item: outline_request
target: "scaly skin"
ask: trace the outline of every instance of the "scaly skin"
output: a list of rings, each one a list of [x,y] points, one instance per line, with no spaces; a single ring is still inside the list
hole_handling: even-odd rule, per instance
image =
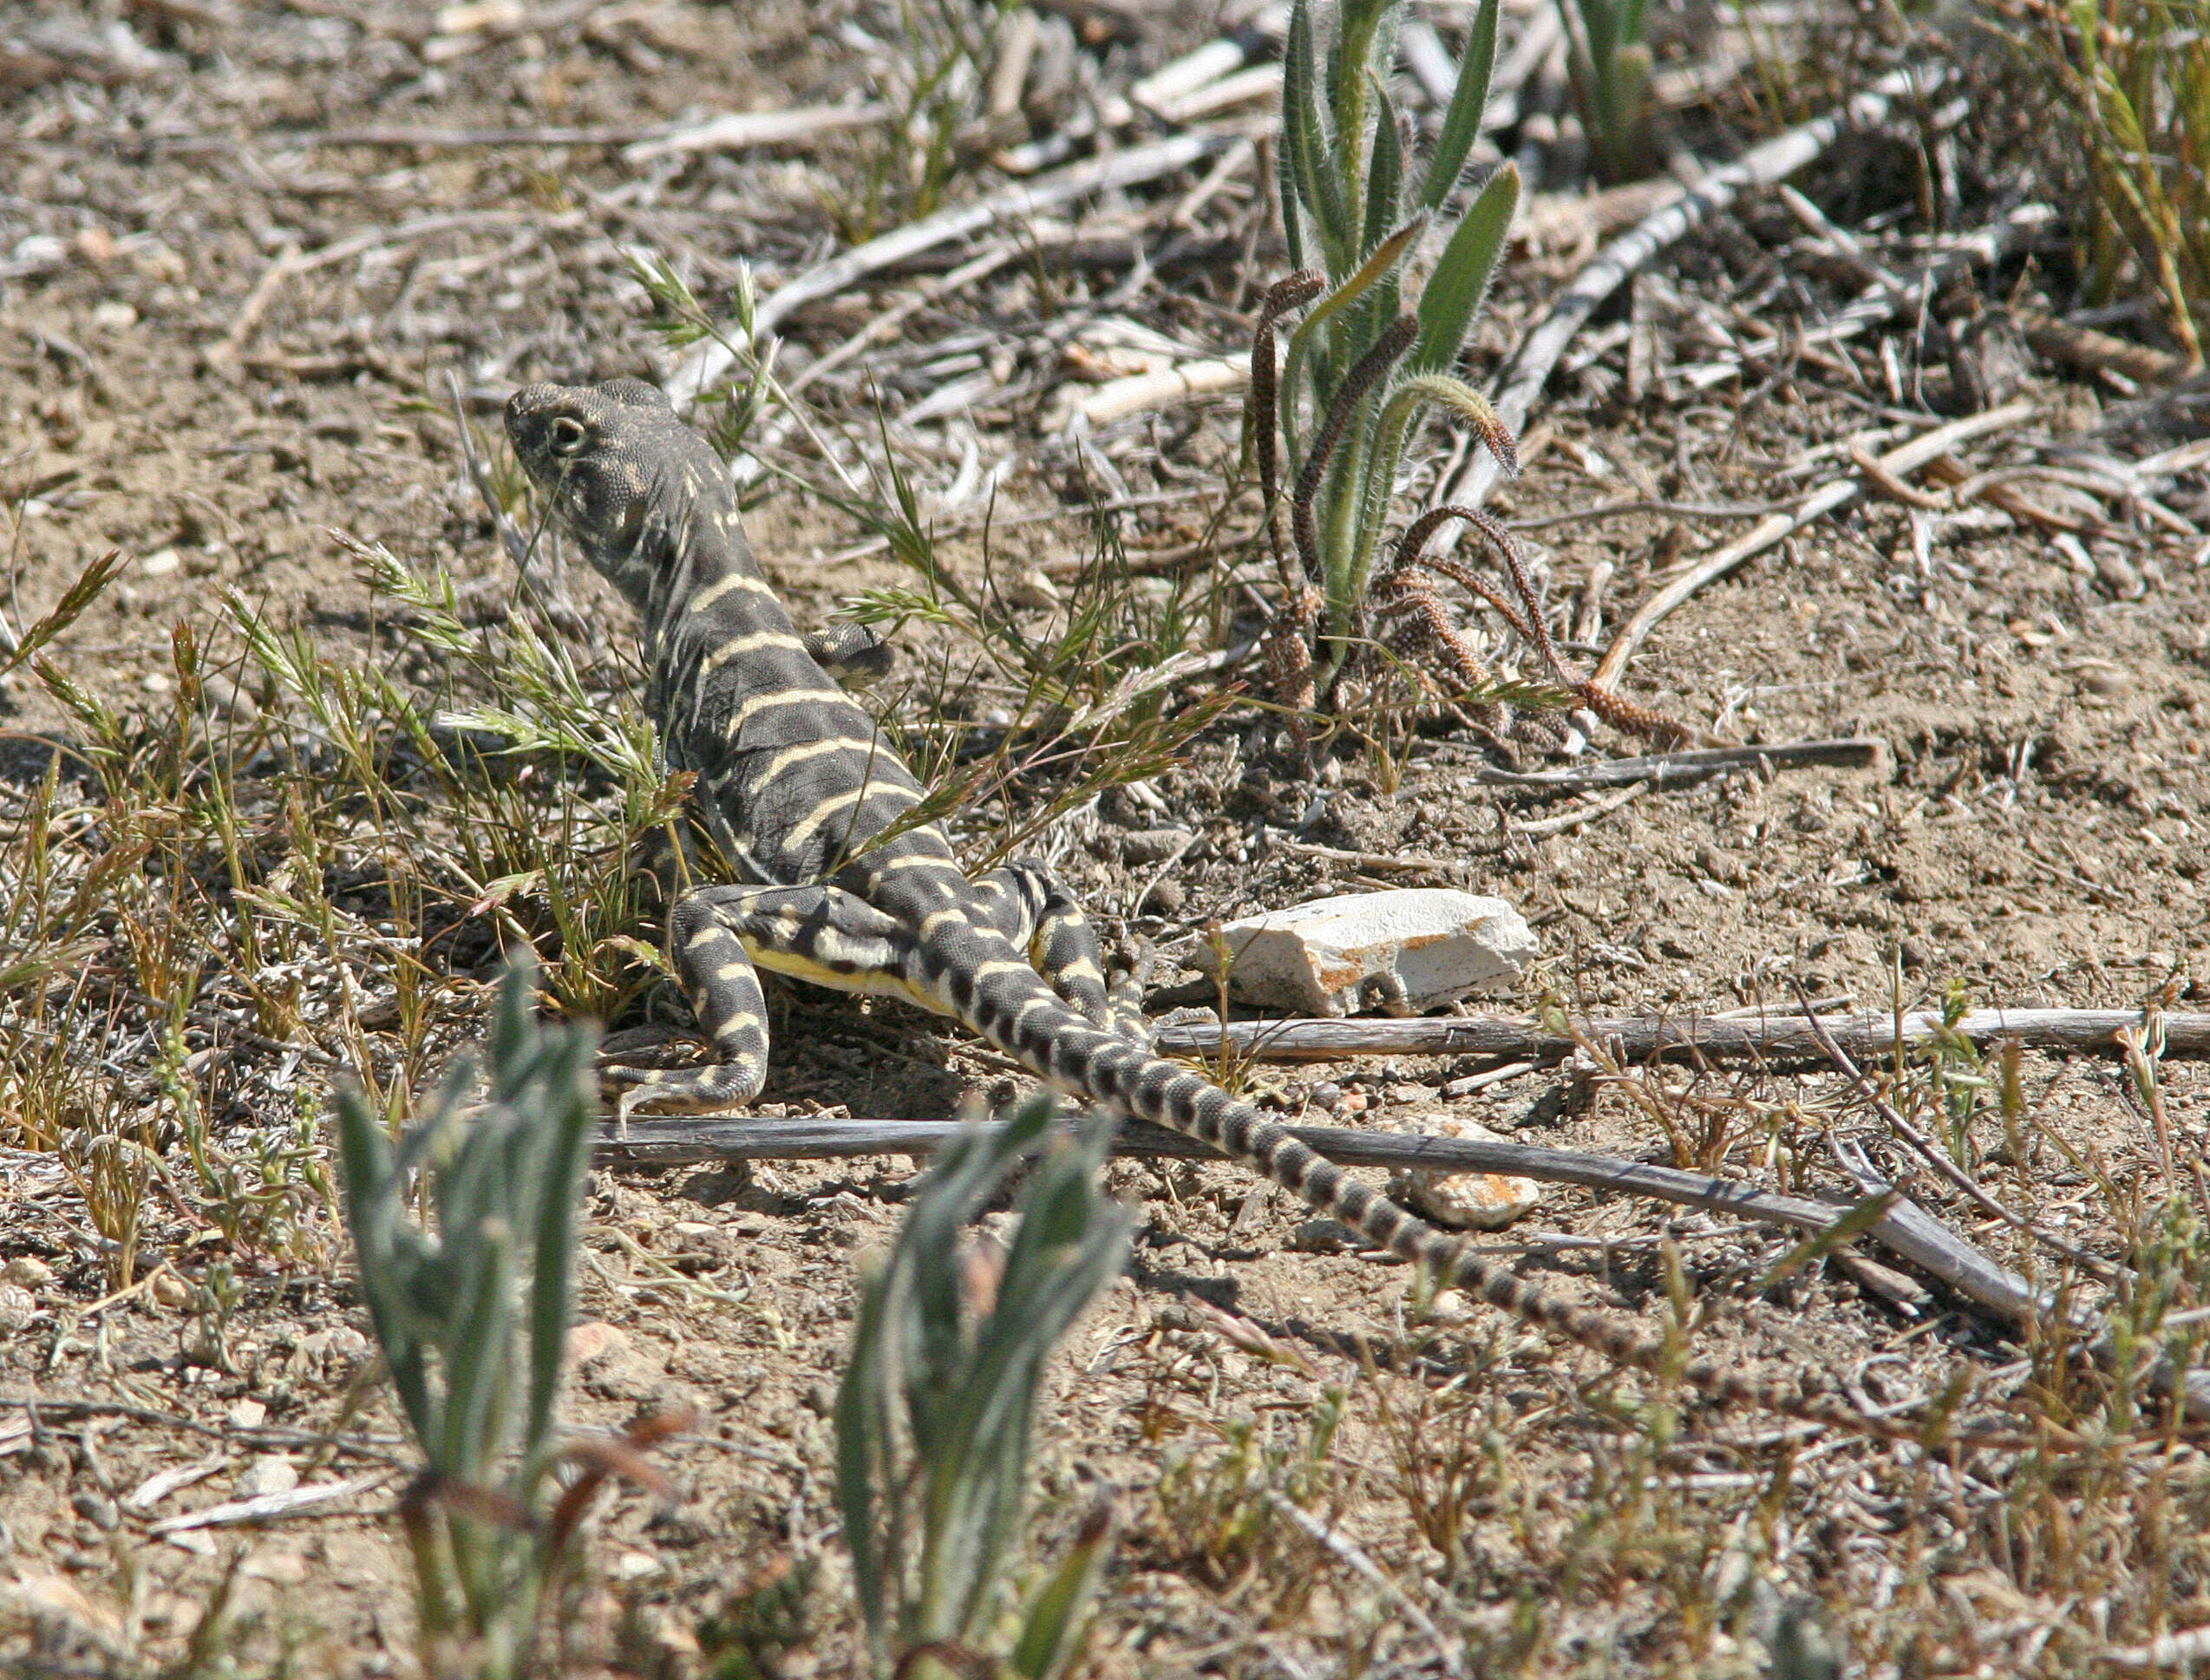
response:
[[[673,917],[675,958],[717,1058],[712,1066],[678,1071],[611,1068],[624,1110],[719,1110],[750,1101],[766,1073],[767,1032],[756,967],[844,990],[897,995],[955,1019],[1063,1093],[1201,1140],[1245,1163],[1439,1280],[1623,1364],[1663,1376],[1672,1364],[1664,1343],[1628,1320],[1563,1300],[1525,1282],[1342,1171],[1227,1091],[1152,1052],[1138,1028],[1114,1013],[1087,921],[1043,870],[1021,865],[971,880],[932,823],[882,838],[921,800],[923,789],[866,715],[814,661],[750,555],[725,467],[651,385],[618,380],[593,388],[531,385],[510,399],[506,422],[519,457],[579,547],[639,612],[650,670],[647,700],[672,767],[696,772],[702,816],[748,885],[702,888],[678,900]],[[1716,1401],[1885,1435],[1916,1432],[1868,1419],[1828,1392],[1738,1372],[1706,1359],[1685,1363],[1677,1375]]]

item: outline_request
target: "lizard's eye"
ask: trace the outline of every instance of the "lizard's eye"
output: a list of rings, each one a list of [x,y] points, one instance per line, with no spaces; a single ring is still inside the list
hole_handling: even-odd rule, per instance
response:
[[[552,422],[549,430],[549,442],[553,453],[563,455],[572,455],[579,453],[588,441],[588,428],[580,422],[570,416],[558,416]]]

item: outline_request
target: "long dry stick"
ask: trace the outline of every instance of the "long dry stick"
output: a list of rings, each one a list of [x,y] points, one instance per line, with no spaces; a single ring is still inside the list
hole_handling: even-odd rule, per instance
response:
[[[1322,1128],[1291,1128],[1292,1134],[1337,1164],[1429,1172],[1498,1173],[1666,1201],[1814,1233],[1825,1232],[1852,1211],[1850,1206],[1758,1189],[1742,1182],[1583,1151],[1536,1147],[1499,1141]],[[713,1160],[831,1158],[932,1153],[961,1134],[963,1122],[885,1120],[638,1118],[624,1132],[605,1128],[596,1140],[596,1157],[601,1163],[664,1166]],[[2046,1296],[1910,1204],[1901,1200],[1864,1234],[1970,1298],[2013,1319],[2047,1311]],[[1219,1159],[1218,1153],[1189,1138],[1151,1126],[1130,1122],[1115,1137],[1114,1153],[1126,1156]]]
[[[1518,774],[1477,763],[1468,772],[1468,780],[1483,784],[1564,791],[1626,786],[1646,782],[1669,788],[1690,786],[1721,775],[1775,771],[1810,767],[1880,769],[1886,763],[1887,744],[1873,737],[1849,737],[1746,746],[1690,748],[1636,757],[1599,761],[1550,771]]]
[[[1496,1016],[1344,1020],[1303,1019],[1167,1025],[1158,1032],[1158,1048],[1170,1055],[1217,1056],[1224,1037],[1235,1054],[1268,1062],[1316,1062],[1368,1056],[1477,1055],[1554,1063],[1572,1055],[1580,1036],[1617,1045],[1630,1060],[1688,1052],[1714,1062],[1821,1062],[1829,1058],[1820,1035],[1799,1016],[1777,1015],[1765,1019],[1663,1016],[1572,1017],[1561,1030],[1528,1018]],[[2026,1048],[2074,1053],[2123,1054],[2117,1034],[2144,1023],[2139,1010],[1991,1010],[1968,1012],[1949,1030],[1978,1045],[2011,1040]],[[1821,1020],[1824,1035],[1854,1056],[1880,1056],[1894,1051],[1899,1025],[1906,1049],[1931,1043],[1945,1026],[1939,1014],[1861,1015]],[[2210,1013],[2163,1013],[2168,1056],[2210,1056]]]

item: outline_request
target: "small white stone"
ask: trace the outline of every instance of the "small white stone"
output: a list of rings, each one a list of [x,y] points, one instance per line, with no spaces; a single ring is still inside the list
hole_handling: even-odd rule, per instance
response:
[[[1039,569],[1031,569],[1015,577],[1004,591],[1006,600],[1017,607],[1035,611],[1047,611],[1056,608],[1061,603],[1060,593],[1049,576]]]
[[[1543,1190],[1538,1181],[1525,1177],[1481,1172],[1446,1173],[1413,1170],[1402,1173],[1391,1186],[1391,1193],[1434,1222],[1454,1229],[1500,1230],[1540,1206]],[[1510,1141],[1481,1123],[1450,1113],[1417,1116],[1408,1128],[1438,1136],[1497,1142]]]
[[[137,311],[131,304],[117,300],[107,300],[96,305],[92,313],[94,324],[103,330],[117,331],[128,330],[137,324],[139,317]]]
[[[1463,1291],[1455,1289],[1446,1289],[1437,1292],[1429,1304],[1428,1316],[1429,1321],[1441,1325],[1454,1325],[1466,1322],[1473,1317],[1474,1310],[1472,1304]]]
[[[165,672],[155,670],[147,673],[141,680],[141,687],[147,693],[156,695],[167,694],[172,690],[173,684],[172,678]]]
[[[38,1314],[37,1300],[29,1290],[12,1284],[0,1284],[0,1334],[12,1335],[23,1330]]]
[[[1517,979],[1539,946],[1520,913],[1503,900],[1449,889],[1403,889],[1331,897],[1227,924],[1220,932],[1232,958],[1229,990],[1241,1001],[1333,1017],[1372,1006],[1402,1014],[1420,1012],[1481,990],[1507,987]],[[1217,955],[1205,945],[1190,959],[1206,972],[1218,972]]]
[[[259,1428],[266,1419],[266,1405],[255,1399],[241,1397],[233,1403],[227,1412],[228,1420],[235,1428]]]
[[[614,1572],[618,1580],[633,1581],[658,1573],[664,1566],[658,1559],[640,1552],[630,1552],[623,1554],[617,1559]]]
[[[254,1498],[290,1492],[299,1485],[299,1472],[290,1459],[281,1454],[261,1454],[253,1458],[235,1485],[235,1494],[240,1498]]]
[[[138,565],[141,575],[148,577],[160,577],[176,572],[182,563],[175,548],[171,546],[161,549],[143,558]]]

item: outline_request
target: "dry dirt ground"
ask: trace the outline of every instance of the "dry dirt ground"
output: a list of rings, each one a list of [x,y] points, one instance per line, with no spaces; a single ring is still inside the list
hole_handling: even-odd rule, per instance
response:
[[[1770,1230],[1553,1187],[1542,1210],[1495,1241],[1561,1291],[1667,1323],[1667,1265],[1714,1311],[1698,1348],[1837,1376],[1872,1403],[1989,1377],[1975,1416],[2028,1404],[2109,1445],[1947,1456],[1651,1403],[1651,1388],[1461,1301],[1426,1302],[1407,1271],[1334,1251],[1284,1194],[1226,1167],[1116,1164],[1113,1187],[1141,1210],[1129,1271],[1084,1321],[1057,1362],[1039,1451],[1045,1556],[1101,1486],[1123,1523],[1085,1662],[1091,1672],[1232,1674],[1757,1672],[1791,1605],[1814,1612],[1870,1675],[2086,1671],[2095,1652],[2210,1618],[2200,1520],[2208,1465],[2134,1400],[1924,1278],[1815,1265],[1760,1292],[1751,1285],[1788,1245]],[[510,573],[456,447],[447,378],[485,430],[515,383],[664,369],[625,246],[664,253],[702,295],[725,297],[740,258],[768,290],[865,232],[879,138],[847,132],[782,151],[626,159],[620,146],[317,143],[330,130],[557,127],[637,130],[703,112],[832,104],[873,83],[899,50],[899,11],[868,0],[810,9],[677,3],[483,8],[491,27],[441,32],[426,10],[300,1],[0,10],[0,467],[8,519],[8,592],[18,629],[112,547],[128,565],[49,650],[52,666],[120,715],[173,709],[173,627],[236,669],[219,590],[311,635],[337,664],[435,689],[439,657],[363,581],[332,530],[447,570],[479,619],[503,614]],[[1046,837],[1108,932],[1173,951],[1212,919],[1346,889],[1445,879],[1357,860],[1426,858],[1521,906],[1544,956],[1501,1008],[1788,1009],[1796,987],[1863,1005],[2205,1006],[2210,577],[2198,540],[2123,522],[2080,550],[2003,521],[1942,525],[1923,550],[1906,507],[1874,500],[1775,551],[1669,619],[1636,663],[1638,698],[1744,740],[1868,735],[1889,753],[1873,771],[1803,771],[1644,793],[1573,828],[1495,847],[1500,820],[1540,820],[1572,806],[1504,798],[1470,776],[1496,755],[1462,732],[1345,749],[1316,779],[1249,710],[1230,713],[1145,795],[1113,794]],[[396,1523],[408,1451],[375,1380],[327,1190],[326,1150],[278,1161],[281,1183],[304,1186],[285,1245],[241,1246],[209,1219],[187,1162],[144,1181],[138,1278],[121,1301],[112,1236],[95,1233],[85,1151],[30,1120],[46,1078],[36,999],[88,984],[108,1012],[105,1111],[174,1140],[175,1084],[155,1077],[137,925],[112,918],[0,1004],[0,1662],[12,1673],[414,1673],[411,1610]],[[588,1607],[624,1672],[696,1672],[698,1628],[734,1589],[819,1559],[809,1630],[781,1670],[842,1670],[852,1652],[825,1415],[837,1380],[858,1259],[888,1239],[915,1164],[906,1158],[596,1175],[572,1415],[581,1426],[684,1400],[704,1422],[660,1454],[678,1488],[609,1504]],[[983,508],[964,464],[1019,458],[997,487],[996,564],[1068,571],[1096,552],[1093,497],[1137,505],[1116,533],[1131,551],[1168,550],[1203,534],[1235,443],[1232,403],[1174,409],[1108,433],[1087,454],[1039,426],[1070,374],[1056,320],[1139,318],[1193,351],[1234,354],[1248,330],[1240,251],[1264,205],[1239,187],[1207,206],[1206,259],[1130,278],[1130,232],[1161,241],[1157,206],[1115,199],[1036,253],[915,311],[884,345],[816,389],[824,425],[866,439],[877,395],[893,416],[951,380],[992,376],[971,417],[954,413],[899,435],[929,507],[971,572]],[[1627,402],[1619,347],[1552,386],[1550,446],[1492,505],[1529,526],[1570,624],[1588,578],[1612,568],[1601,624],[1741,520],[1645,510],[1541,524],[1618,500],[1756,504],[1818,481],[1787,469],[1862,433],[1899,438],[1939,422],[1940,369],[1898,401],[1847,377],[1754,376]],[[1544,1071],[1450,1095],[1447,1060],[1376,1062],[1241,1075],[1287,1115],[1430,1128],[1455,1114],[1526,1140],[1847,1193],[1820,1147],[1876,1124],[1818,1069],[1649,1073],[1622,1083]],[[2174,1309],[2203,1306],[2199,1168],[2210,1088],[2196,1066],[2164,1069],[2161,1145],[2112,1062],[2028,1055],[2018,1069],[2022,1119],[1954,1068],[1892,1070],[1914,1112],[1972,1115],[1986,1182],[2106,1257],[2156,1250]],[[794,1111],[934,1117],[1004,1070],[892,1009],[786,996],[769,1096]],[[753,520],[768,572],[808,621],[900,573],[826,500],[783,489]],[[262,1043],[186,1045],[218,1135],[240,1160],[311,1124],[324,1062]],[[1975,471],[2051,439],[2130,458],[2178,438],[2109,424],[2094,384],[2031,370],[2018,435],[1978,446]],[[1698,297],[1742,296],[1800,231],[1762,203],[1660,265],[1665,284]],[[44,761],[33,739],[80,729],[29,670],[0,689],[10,872]],[[1216,33],[1205,7],[1072,30],[1087,75],[1124,82]],[[911,270],[801,314],[787,375],[913,292]],[[1903,214],[1894,156],[1858,154],[1808,189],[1841,215]],[[425,1077],[476,1020],[487,935],[448,964],[439,1031],[400,1070]],[[1501,289],[1475,370],[1489,367],[1572,255],[1521,251]],[[618,690],[626,631],[611,596],[572,575],[592,682]],[[337,1497],[261,1526],[175,1520],[293,1483],[346,1482]],[[2031,1247],[1921,1173],[1932,1212],[2021,1266]],[[382,937],[422,933],[393,896],[346,900]],[[1775,327],[1845,292],[1766,297]],[[927,658],[910,658],[891,704],[919,709]],[[1154,829],[1201,837],[1161,878]],[[2173,492],[2181,516],[2210,522],[2200,476]],[[1967,180],[1968,210],[1995,213],[1999,182]],[[1513,747],[1526,768],[1547,762],[1540,740]]]

